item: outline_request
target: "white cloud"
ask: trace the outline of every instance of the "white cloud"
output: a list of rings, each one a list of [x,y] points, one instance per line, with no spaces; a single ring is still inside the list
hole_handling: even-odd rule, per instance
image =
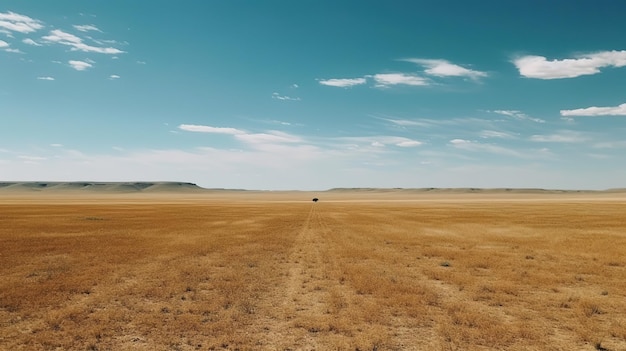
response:
[[[246,134],[248,133],[234,135],[237,139],[245,142],[253,144],[272,143],[294,143],[303,141],[300,137],[296,136],[286,133],[278,131],[270,131],[266,133],[256,133]]]
[[[51,31],[49,35],[42,37],[43,40],[50,43],[56,43],[69,46],[75,51],[92,52],[106,54],[119,54],[124,52],[116,48],[108,47],[98,47],[89,45],[84,43],[82,39],[72,34],[61,31],[61,30],[56,29]]]
[[[418,86],[422,86],[429,85],[428,79],[414,75],[410,75],[402,73],[390,73],[386,74],[375,74],[373,77],[377,84],[375,85],[378,87],[386,87],[392,85],[401,85]]]
[[[367,79],[363,78],[351,78],[349,79],[337,79],[319,80],[319,83],[323,85],[337,87],[350,87],[358,85],[365,84]]]
[[[622,140],[618,141],[606,141],[597,143],[593,145],[594,148],[605,149],[626,148],[626,140]]]
[[[101,32],[100,28],[99,30],[95,25],[73,25],[74,28],[79,31],[83,32],[94,31]]]
[[[563,116],[626,116],[626,103],[613,107],[592,107],[570,110],[561,110],[560,113]]]
[[[526,120],[538,123],[545,123],[546,121],[542,119],[529,116],[522,112],[517,110],[494,110],[489,112],[497,113],[498,114],[508,116],[520,120]]]
[[[409,59],[405,59],[402,61],[405,61],[414,63],[428,67],[424,72],[427,74],[440,77],[468,77],[474,79],[478,79],[489,75],[485,72],[468,69],[458,65],[453,64],[446,60],[436,59],[418,59],[413,58]]]
[[[621,67],[626,66],[626,50],[621,51],[607,51],[588,54],[580,55],[575,58],[549,61],[546,57],[530,55],[518,58],[513,61],[522,76],[530,78],[545,79],[549,79],[572,78],[584,75],[590,75],[600,73],[600,68],[609,67]]]
[[[576,131],[564,130],[553,134],[545,135],[532,135],[530,140],[536,142],[543,142],[566,143],[574,143],[583,142],[589,139],[582,133]]]
[[[394,145],[401,147],[413,147],[422,145],[424,143],[414,140],[409,140],[405,141],[402,141]]]
[[[494,154],[517,157],[522,158],[528,158],[529,155],[522,153],[518,151],[499,146],[498,145],[488,144],[481,143],[464,139],[453,139],[449,142],[452,147],[459,149],[474,152],[486,152]]]
[[[483,138],[494,138],[507,139],[511,139],[515,138],[515,136],[509,133],[505,132],[489,130],[483,130],[479,135]]]
[[[58,143],[52,143],[54,144],[50,144],[50,146],[55,147],[63,147],[63,145]]]
[[[22,40],[22,42],[28,45],[37,46],[42,46],[42,45],[36,42],[32,39],[28,38],[26,38]]]
[[[298,97],[293,97],[282,95],[276,92],[275,91],[272,95],[272,98],[275,99],[280,100],[295,101],[299,101],[302,100]]]
[[[390,145],[401,147],[414,147],[422,145],[423,143],[419,141],[403,137],[380,135],[382,136],[351,137],[346,137],[338,138],[338,140],[352,143],[352,146],[357,147],[361,144],[365,143],[374,146],[380,147]]]
[[[222,134],[228,134],[232,135],[245,134],[245,132],[241,130],[233,128],[215,127],[208,126],[202,125],[198,125],[182,124],[177,127],[181,130],[193,132],[207,133]]]
[[[460,139],[454,139],[450,140],[450,143],[454,145],[460,145],[467,144],[471,144],[472,142],[468,140]]]
[[[92,64],[84,61],[69,60],[68,62],[72,68],[79,71],[83,71],[93,66]]]
[[[13,48],[6,48],[5,50],[6,52],[15,53],[24,53],[21,50]]]
[[[9,47],[9,44],[6,42],[2,40],[0,40],[0,48],[4,48]]]
[[[114,75],[110,75],[109,78],[111,80],[113,80],[121,78],[119,75],[118,75],[112,74]]]
[[[384,118],[380,118],[382,119],[392,123],[396,125],[404,127],[409,126],[425,126],[426,124],[422,122],[412,120],[396,119]]]
[[[10,12],[2,13],[0,11],[0,27],[8,30],[23,33],[31,33],[43,28],[42,22],[38,20],[30,18],[30,17],[14,13],[9,11]]]
[[[48,76],[40,76],[36,78],[39,80],[54,81],[55,79],[55,78]]]

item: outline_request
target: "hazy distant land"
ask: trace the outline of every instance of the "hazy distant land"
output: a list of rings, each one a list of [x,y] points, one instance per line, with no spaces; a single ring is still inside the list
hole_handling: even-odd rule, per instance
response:
[[[60,192],[103,193],[111,193],[115,194],[130,193],[195,193],[199,194],[217,192],[254,192],[265,191],[252,189],[203,188],[193,183],[187,182],[99,182],[86,181],[64,182],[29,181],[25,182],[16,181],[12,182],[0,182],[0,194],[13,193],[37,193]],[[593,194],[626,193],[626,188],[598,190],[554,189],[528,188],[431,188],[334,188],[326,190],[303,192],[330,193],[358,193],[362,194],[371,193],[404,194],[419,193],[464,194],[462,193],[507,194]],[[282,191],[266,191],[267,192],[296,192],[300,190]]]

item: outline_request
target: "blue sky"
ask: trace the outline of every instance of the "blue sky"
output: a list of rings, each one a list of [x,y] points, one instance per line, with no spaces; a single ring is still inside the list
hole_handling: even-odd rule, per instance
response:
[[[30,1],[4,0],[0,6],[0,180],[93,181],[189,181],[208,188],[285,189],[320,190],[336,187],[527,187],[570,189],[602,189],[626,186],[626,20],[626,3],[619,1],[500,1],[162,1]]]

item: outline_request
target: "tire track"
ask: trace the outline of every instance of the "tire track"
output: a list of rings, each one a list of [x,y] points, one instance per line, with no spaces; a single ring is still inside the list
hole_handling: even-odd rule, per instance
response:
[[[320,204],[316,203],[312,205],[302,225],[297,232],[293,247],[288,257],[288,266],[283,284],[277,287],[277,291],[274,297],[275,301],[269,305],[274,305],[276,310],[273,314],[277,318],[268,326],[264,345],[277,350],[315,350],[324,349],[323,330],[328,328],[322,322],[328,318],[328,288],[331,283],[327,278],[324,256],[327,250],[324,238],[329,231],[328,226],[324,223],[323,212],[319,210]]]

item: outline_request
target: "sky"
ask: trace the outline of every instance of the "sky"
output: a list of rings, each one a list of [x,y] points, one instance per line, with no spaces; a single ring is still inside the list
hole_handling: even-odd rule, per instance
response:
[[[420,188],[435,187],[602,189],[626,187],[626,39],[626,2],[609,0],[529,0],[525,1],[407,0],[374,1],[370,0],[268,0],[38,1],[4,0],[0,4],[0,181],[184,181],[208,188],[280,190],[322,190],[340,187]]]

